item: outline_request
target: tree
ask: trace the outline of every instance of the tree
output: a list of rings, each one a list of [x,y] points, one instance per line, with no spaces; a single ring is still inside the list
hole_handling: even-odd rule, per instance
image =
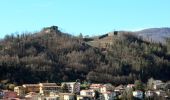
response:
[[[14,90],[15,84],[9,84],[8,87],[9,90]]]
[[[167,40],[167,51],[169,55],[170,53],[170,38],[168,39]]]
[[[143,82],[142,84],[141,80],[136,80],[135,83],[135,90],[139,90],[143,91],[144,89]]]
[[[68,89],[68,88],[67,84],[64,83],[61,88],[62,92],[65,93],[69,92]]]
[[[89,35],[86,35],[83,37],[88,38],[89,38]]]
[[[80,32],[80,36],[75,37],[61,32],[57,30],[57,27],[51,27],[50,29],[55,30],[44,35],[43,30],[34,34],[12,35],[6,36],[5,39],[0,40],[0,80],[9,80],[8,84],[15,82],[19,84],[26,83],[33,83],[42,82],[48,80],[51,82],[55,82],[57,79],[59,82],[64,81],[72,81],[78,79],[82,80],[87,79],[92,82],[96,82],[105,83],[110,82],[116,84],[114,85],[133,83],[135,79],[140,79],[145,83],[148,78],[153,77],[156,79],[163,80],[165,81],[170,80],[170,44],[170,39],[168,43],[167,41],[167,46],[155,43],[146,42],[132,35],[127,34],[123,34],[119,36],[107,37],[107,35],[103,35],[102,37],[93,36],[90,38],[86,38],[82,39],[84,36]],[[7,85],[2,83],[1,87]],[[101,44],[101,49],[99,45],[99,44]],[[86,84],[83,86],[86,88]],[[169,54],[166,52],[169,51]]]
[[[149,78],[151,79],[148,79],[147,85],[147,89],[148,89],[152,90],[153,88],[154,83],[154,79],[153,78]]]
[[[99,92],[95,90],[94,93],[95,91],[95,97],[94,95],[95,99],[96,100],[98,100],[100,96],[100,93]]]
[[[132,94],[133,90],[132,88],[128,88],[130,89],[125,89],[125,90],[122,95],[122,98],[120,99],[125,100],[133,100],[133,92]]]
[[[79,35],[79,38],[83,38],[83,36],[81,32]]]

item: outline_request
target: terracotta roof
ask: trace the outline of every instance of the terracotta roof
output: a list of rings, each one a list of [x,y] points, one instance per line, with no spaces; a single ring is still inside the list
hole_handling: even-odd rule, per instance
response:
[[[113,92],[108,91],[106,92],[102,92],[102,94],[111,94]]]
[[[81,95],[77,95],[77,97],[86,97],[93,98],[93,96],[87,95],[89,96]]]
[[[42,86],[45,87],[62,87],[60,86]]]
[[[39,84],[23,84],[23,87],[35,86],[37,86],[38,88]]]
[[[77,82],[62,82],[62,84],[75,84]]]
[[[38,85],[49,86],[57,86],[56,83],[41,83]]]
[[[59,95],[74,95],[76,94],[70,93],[59,93]]]
[[[90,90],[82,90],[80,91],[90,92],[94,92],[94,90],[92,89],[88,89]]]
[[[92,84],[91,83],[90,88],[98,88],[99,86],[99,88],[103,86],[103,84]]]

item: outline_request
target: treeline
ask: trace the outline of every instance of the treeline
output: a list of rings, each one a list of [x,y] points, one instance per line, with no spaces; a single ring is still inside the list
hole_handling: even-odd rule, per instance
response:
[[[78,79],[83,80],[87,80],[93,82],[110,82],[116,84],[120,84],[133,83],[135,79],[140,79],[145,82],[151,77],[155,79],[160,79],[166,81],[170,79],[170,51],[168,43],[167,44],[168,46],[160,44],[145,42],[137,38],[133,35],[127,34],[122,36],[118,38],[113,38],[113,44],[104,52],[99,48],[92,47],[86,44],[86,42],[81,38],[75,37],[65,33],[63,33],[58,30],[53,30],[54,26],[45,29],[37,33],[32,34],[10,35],[6,36],[3,40],[0,41],[0,80],[8,80],[9,82],[13,82],[17,84],[28,83],[47,82],[45,81],[51,82],[72,81]]]
[[[113,45],[110,46],[105,55],[104,60],[104,65],[98,66],[97,65],[96,69],[90,72],[89,73],[87,77],[88,79],[99,82],[105,81],[106,82],[110,82],[116,84],[122,84],[132,83],[136,80],[141,80],[145,83],[149,78],[154,77],[152,78],[159,79],[165,81],[169,80],[170,72],[170,53],[168,53],[170,49],[168,49],[170,45],[170,42],[167,42],[167,45],[165,45],[154,43],[147,42],[143,41],[134,35],[130,34],[132,33],[127,34],[127,33],[118,38],[113,38]]]

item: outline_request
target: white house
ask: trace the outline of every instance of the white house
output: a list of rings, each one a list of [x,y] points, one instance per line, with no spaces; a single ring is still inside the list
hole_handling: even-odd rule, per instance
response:
[[[4,93],[1,89],[0,92],[0,98],[4,96]]]
[[[162,90],[156,90],[155,93],[159,96],[165,96],[166,94],[166,92]]]
[[[155,80],[153,83],[153,87],[155,90],[162,89],[165,84],[165,83],[160,80]]]
[[[154,92],[150,90],[149,90],[145,92],[145,96],[148,97],[153,97],[154,96]]]
[[[82,90],[80,91],[80,95],[85,96],[90,96],[94,97],[95,95],[95,91],[92,89],[88,89],[90,90]]]
[[[123,92],[125,89],[123,85],[120,85],[116,87],[114,91],[117,92]]]
[[[104,85],[100,87],[100,92],[101,92],[114,91],[113,86],[110,84],[104,84]]]
[[[41,100],[40,97],[41,96],[37,93],[33,92],[30,92],[26,94],[25,97],[26,100]]]
[[[136,98],[142,99],[143,97],[143,92],[139,90],[135,90],[137,91],[133,91],[133,96]]]

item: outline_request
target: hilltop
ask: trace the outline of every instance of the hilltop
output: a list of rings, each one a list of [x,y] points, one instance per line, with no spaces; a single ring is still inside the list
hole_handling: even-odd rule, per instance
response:
[[[170,56],[168,47],[165,45],[145,41],[139,38],[135,35],[129,32],[114,32],[100,36],[96,37],[86,38],[76,37],[66,33],[60,31],[57,26],[51,26],[43,29],[39,32],[31,34],[11,35],[7,35],[4,39],[0,41],[0,80],[8,80],[9,82],[13,82],[17,84],[27,83],[50,82],[72,81],[78,79],[83,80],[87,80],[93,82],[101,82],[106,83],[110,82],[114,84],[122,84],[133,83],[137,79],[141,79],[144,83],[148,79],[152,77],[155,79],[160,79],[164,81],[170,80]]]

